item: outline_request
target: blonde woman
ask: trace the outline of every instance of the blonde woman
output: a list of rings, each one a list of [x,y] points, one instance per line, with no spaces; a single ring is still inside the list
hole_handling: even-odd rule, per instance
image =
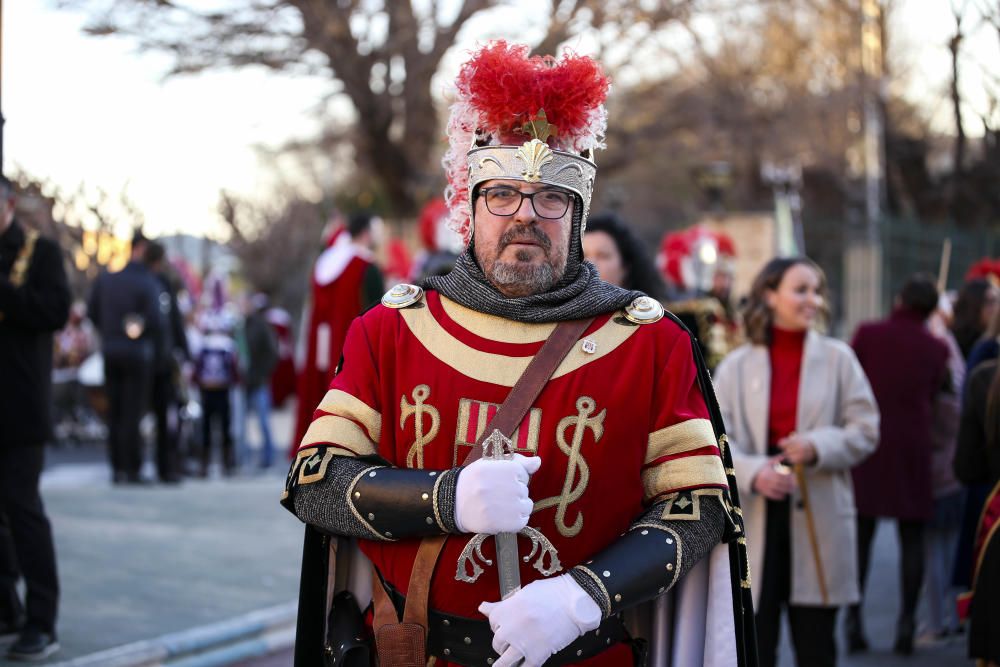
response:
[[[715,374],[716,389],[730,440],[745,517],[761,667],[775,665],[782,610],[787,609],[797,664],[812,667],[836,665],[835,627],[837,608],[858,601],[855,507],[849,469],[875,450],[880,419],[871,388],[852,350],[846,344],[818,333],[815,328],[824,316],[827,303],[825,277],[819,267],[806,258],[777,258],[768,263],[755,279],[745,311],[747,342],[723,359]],[[802,465],[812,512],[819,554],[813,552],[802,494],[792,470]],[[822,584],[818,574],[818,559],[825,575]]]

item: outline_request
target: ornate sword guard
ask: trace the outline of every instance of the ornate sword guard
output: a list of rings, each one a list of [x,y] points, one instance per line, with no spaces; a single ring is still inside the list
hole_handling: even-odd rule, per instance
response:
[[[542,575],[548,577],[562,570],[556,547],[538,530],[529,526],[517,533],[531,540],[531,551],[521,559],[528,564],[538,553],[538,557],[533,565]],[[494,561],[486,558],[482,552],[482,546],[485,540],[493,536],[486,534],[476,534],[467,544],[460,555],[457,565],[456,580],[467,583],[475,583],[485,570],[478,562],[483,562],[487,566],[492,566]]]
[[[544,576],[550,576],[562,569],[556,548],[540,531],[529,526],[517,533],[531,540],[531,551],[521,559],[528,564],[537,553],[539,555],[533,566]],[[467,544],[460,555],[457,565],[456,580],[468,583],[476,582],[484,570],[475,557],[487,566],[493,566],[493,561],[486,558],[482,552],[482,544],[492,535],[484,534],[476,534]],[[493,460],[509,460],[513,458],[514,450],[514,443],[495,428],[491,435],[482,442],[483,458]],[[549,565],[545,565],[547,556]]]

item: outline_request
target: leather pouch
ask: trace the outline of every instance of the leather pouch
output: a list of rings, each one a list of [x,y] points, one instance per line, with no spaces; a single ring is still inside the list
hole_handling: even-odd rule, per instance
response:
[[[389,623],[376,630],[376,644],[379,667],[426,667],[426,641],[425,630],[421,625],[414,623]]]
[[[362,613],[356,600],[350,592],[345,590],[333,597],[327,620],[327,636],[324,654],[325,667],[371,667],[371,642]]]

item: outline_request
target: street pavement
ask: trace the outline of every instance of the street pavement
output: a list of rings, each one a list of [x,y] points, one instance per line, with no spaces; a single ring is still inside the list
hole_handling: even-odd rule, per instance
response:
[[[190,649],[219,642],[222,635],[240,636],[257,627],[260,638],[268,631],[291,632],[297,595],[302,536],[302,525],[278,504],[286,469],[284,453],[279,453],[277,465],[269,471],[248,473],[228,479],[215,475],[206,480],[186,480],[178,485],[139,485],[117,486],[110,484],[103,446],[83,446],[71,449],[51,448],[42,480],[42,496],[53,526],[62,591],[58,632],[61,649],[44,664],[86,664],[95,667],[140,663],[112,660],[109,650],[130,646],[130,654],[181,655]],[[206,637],[204,628],[212,628],[216,637]],[[23,663],[6,662],[0,656],[0,667]],[[96,654],[110,657],[85,660]],[[150,642],[165,637],[168,641]]]

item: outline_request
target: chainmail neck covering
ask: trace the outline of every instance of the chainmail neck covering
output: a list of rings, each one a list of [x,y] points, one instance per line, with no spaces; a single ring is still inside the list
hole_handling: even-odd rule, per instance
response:
[[[463,306],[481,312],[524,323],[550,323],[596,316],[624,308],[643,293],[617,287],[601,280],[595,267],[582,259],[579,213],[575,213],[573,221],[566,270],[561,280],[547,292],[523,297],[507,298],[489,282],[474,256],[473,241],[457,260],[453,270],[445,276],[432,276],[423,281],[424,288],[433,289]]]

